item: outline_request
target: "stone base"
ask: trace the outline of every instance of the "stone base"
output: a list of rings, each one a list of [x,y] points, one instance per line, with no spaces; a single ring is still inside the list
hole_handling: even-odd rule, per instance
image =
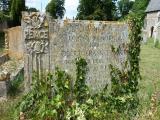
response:
[[[7,93],[9,84],[8,83],[10,82],[6,81],[0,81],[0,100],[8,99],[7,98]]]

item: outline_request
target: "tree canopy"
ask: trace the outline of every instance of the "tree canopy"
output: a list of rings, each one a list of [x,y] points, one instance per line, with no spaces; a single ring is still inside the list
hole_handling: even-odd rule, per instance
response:
[[[55,18],[55,19],[60,18],[62,19],[64,16],[65,10],[64,6],[65,0],[51,0],[47,6],[46,8],[46,12],[48,12],[51,16]]]
[[[120,17],[123,18],[127,15],[128,15],[130,10],[131,10],[134,3],[133,1],[127,0],[121,0],[119,1],[118,2],[118,10],[120,14]]]
[[[79,3],[80,3],[78,7],[78,10],[77,19],[81,19],[83,20],[87,19],[100,20],[113,20],[114,18],[114,16],[116,8],[115,2],[118,0],[80,0]]]
[[[11,4],[12,0],[0,0],[0,11],[6,13],[4,14],[8,14],[10,10],[11,6]]]
[[[38,10],[36,8],[32,7],[26,7],[26,11],[31,12],[38,12]]]
[[[135,2],[132,8],[132,11],[137,14],[138,14],[144,18],[145,16],[145,11],[148,4],[150,0],[135,0]]]
[[[12,0],[12,2],[10,14],[11,18],[13,22],[13,24],[14,26],[22,24],[21,23],[21,17],[22,17],[21,13],[23,10],[24,12],[26,8],[25,7],[25,0]]]

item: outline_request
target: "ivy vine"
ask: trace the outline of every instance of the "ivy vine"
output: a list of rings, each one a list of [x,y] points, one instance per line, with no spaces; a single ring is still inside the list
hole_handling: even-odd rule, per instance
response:
[[[127,51],[128,56],[127,60],[124,64],[124,68],[121,70],[115,66],[111,65],[110,64],[111,73],[110,71],[111,79],[111,90],[110,101],[112,107],[119,112],[126,112],[135,111],[139,104],[139,100],[137,94],[139,89],[138,82],[139,81],[141,77],[140,74],[139,65],[140,47],[141,41],[142,39],[140,35],[141,33],[142,19],[134,15],[130,15],[128,19],[129,29],[129,41],[130,39],[128,46],[129,49]],[[118,53],[119,48],[116,49],[114,46],[111,46],[112,52],[117,55]]]

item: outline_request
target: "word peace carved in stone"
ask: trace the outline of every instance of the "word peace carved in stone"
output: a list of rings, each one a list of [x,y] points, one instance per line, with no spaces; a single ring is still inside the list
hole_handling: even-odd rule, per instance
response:
[[[47,53],[48,49],[49,36],[48,23],[45,15],[41,15],[40,13],[31,13],[31,14],[24,16],[23,20],[27,27],[25,27],[24,32],[24,37],[26,45],[26,49],[29,54],[34,54],[32,53],[38,54],[43,53]]]

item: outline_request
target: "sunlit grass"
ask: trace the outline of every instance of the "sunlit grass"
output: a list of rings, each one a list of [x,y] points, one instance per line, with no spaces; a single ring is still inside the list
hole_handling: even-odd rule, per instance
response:
[[[144,94],[143,97],[146,97],[144,96],[149,95],[157,89],[158,90],[160,90],[160,49],[154,47],[152,39],[151,41],[150,39],[146,45],[142,45],[141,51],[141,55],[140,68],[142,79],[140,82],[140,92]]]
[[[10,98],[10,99],[6,101],[0,102],[0,120],[14,120],[14,116],[15,106],[18,102],[19,99],[17,98]]]
[[[141,49],[141,53],[140,57],[141,59],[140,64],[140,68],[142,79],[140,82],[140,87],[139,92],[141,107],[142,111],[141,112],[143,113],[140,113],[141,115],[142,116],[146,114],[147,115],[148,113],[146,112],[150,109],[151,99],[152,94],[158,91],[160,91],[160,49],[154,47],[154,44],[152,39],[151,39],[146,43],[148,44],[142,45]],[[155,120],[159,120],[160,118],[160,114],[156,113],[155,114],[153,119]],[[157,108],[160,113],[160,111],[159,106],[158,104]],[[144,119],[146,119],[145,116]]]

